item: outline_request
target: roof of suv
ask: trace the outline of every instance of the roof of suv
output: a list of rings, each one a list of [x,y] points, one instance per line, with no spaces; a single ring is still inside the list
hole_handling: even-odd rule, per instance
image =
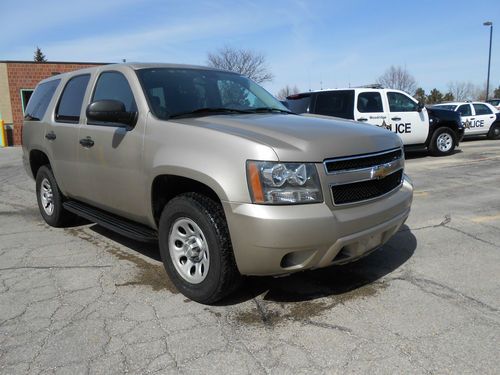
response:
[[[49,81],[53,79],[59,79],[63,77],[81,74],[88,73],[92,72],[96,70],[112,70],[118,67],[129,67],[134,70],[157,68],[175,68],[180,69],[203,70],[209,70],[238,74],[240,73],[233,72],[226,70],[211,67],[194,65],[183,64],[161,63],[118,63],[116,64],[109,64],[86,68],[63,73],[54,75],[45,79],[39,82],[44,82]]]
[[[349,87],[345,88],[324,89],[308,91],[290,95],[285,99],[297,99],[308,96],[312,94],[324,92],[342,91],[349,90],[357,91],[370,92],[381,92],[386,91],[401,92],[407,94],[404,91],[395,89],[385,88],[363,87]]]

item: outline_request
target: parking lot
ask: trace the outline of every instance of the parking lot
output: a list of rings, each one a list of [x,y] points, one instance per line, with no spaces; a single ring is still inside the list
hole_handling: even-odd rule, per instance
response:
[[[161,264],[156,246],[144,245],[90,224],[61,229],[48,227],[38,213],[33,183],[21,167],[21,148],[0,148],[0,373],[94,374],[129,373],[403,373],[475,373],[492,374],[500,372],[500,245],[500,141],[479,140],[463,142],[453,157],[437,158],[416,154],[408,155],[407,172],[415,183],[414,203],[407,224],[382,248],[356,263],[279,278],[249,278],[238,293],[217,306],[205,306],[187,300],[172,287]]]

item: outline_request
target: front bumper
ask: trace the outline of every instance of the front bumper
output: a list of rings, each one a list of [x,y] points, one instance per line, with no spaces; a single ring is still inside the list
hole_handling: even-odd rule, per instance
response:
[[[322,268],[335,264],[341,264],[356,260],[382,245],[396,232],[408,217],[412,200],[413,190],[411,182],[405,177],[401,188],[389,195],[373,201],[349,207],[332,209],[325,203],[302,205],[276,206],[234,203],[227,202],[223,203],[230,232],[236,261],[240,273],[247,275],[279,275],[306,269]]]

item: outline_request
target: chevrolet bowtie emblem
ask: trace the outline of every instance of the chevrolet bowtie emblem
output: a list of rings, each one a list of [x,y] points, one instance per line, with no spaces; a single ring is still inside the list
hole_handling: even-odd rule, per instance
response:
[[[371,172],[371,179],[377,179],[377,180],[385,178],[388,175],[393,172],[393,164],[391,163],[384,163],[386,164],[379,165],[372,167]]]

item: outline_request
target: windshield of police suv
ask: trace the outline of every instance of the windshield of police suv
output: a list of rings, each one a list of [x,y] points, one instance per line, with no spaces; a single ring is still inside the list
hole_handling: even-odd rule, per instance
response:
[[[448,110],[454,111],[455,110],[457,106],[455,105],[443,105],[439,104],[441,105],[435,105],[430,108],[434,108]]]
[[[263,112],[292,113],[264,89],[246,77],[234,73],[211,70],[172,68],[150,68],[137,70],[137,74],[147,98],[152,112],[159,119],[167,120],[172,118],[187,117],[210,114],[233,113],[259,113]]]

